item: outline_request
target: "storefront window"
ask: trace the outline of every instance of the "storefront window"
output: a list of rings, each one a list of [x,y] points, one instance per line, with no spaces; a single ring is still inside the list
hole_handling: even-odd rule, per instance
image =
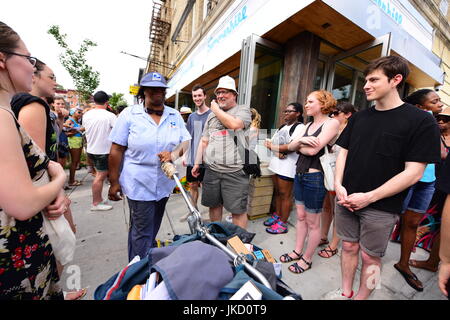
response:
[[[313,91],[323,89],[322,84],[322,83],[324,79],[325,66],[325,62],[321,60],[319,60],[318,63],[316,75],[313,86]]]
[[[333,95],[339,102],[346,101],[350,101],[352,91],[353,75],[353,70],[339,63],[336,63],[335,72],[333,82],[333,87],[332,91]]]
[[[253,74],[253,78],[251,98],[251,107],[255,108],[261,115],[261,128],[266,129],[270,129],[274,128],[277,117],[277,106],[278,102],[283,61],[281,55],[277,52],[261,45],[256,45]]]

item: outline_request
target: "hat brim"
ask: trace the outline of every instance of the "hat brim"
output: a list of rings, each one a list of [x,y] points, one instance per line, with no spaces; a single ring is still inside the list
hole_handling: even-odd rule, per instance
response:
[[[152,81],[148,81],[150,82],[143,82],[139,85],[142,87],[155,87],[168,88],[168,86],[163,84],[160,82]]]
[[[219,87],[215,89],[214,94],[216,94],[217,90],[222,89],[228,90],[237,93],[235,94],[239,94],[238,91],[232,89],[220,87]]]

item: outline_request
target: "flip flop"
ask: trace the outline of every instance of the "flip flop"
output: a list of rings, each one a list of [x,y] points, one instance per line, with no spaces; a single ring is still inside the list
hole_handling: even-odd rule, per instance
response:
[[[438,271],[438,267],[435,268],[429,267],[426,265],[425,261],[423,261],[411,259],[410,261],[409,259],[409,265],[415,268],[417,268],[425,270],[432,272],[436,272]],[[418,263],[423,263],[422,267],[421,265],[420,267]]]
[[[394,267],[403,277],[408,284],[409,285],[414,289],[420,292],[424,291],[423,290],[423,287],[419,287],[414,281],[421,283],[420,281],[415,274],[409,274],[406,272],[402,270],[395,264]]]
[[[80,181],[76,180],[72,183],[67,184],[70,186],[81,186],[82,184]]]

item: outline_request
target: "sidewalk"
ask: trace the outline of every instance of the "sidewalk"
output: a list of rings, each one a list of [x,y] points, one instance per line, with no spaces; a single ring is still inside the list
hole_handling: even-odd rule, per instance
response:
[[[83,181],[83,185],[74,188],[67,193],[72,201],[71,208],[77,228],[77,246],[74,259],[71,264],[65,267],[61,282],[64,290],[68,291],[78,287],[89,287],[88,293],[84,299],[88,300],[93,299],[93,293],[97,287],[127,265],[127,238],[128,208],[123,201],[113,203],[113,210],[102,212],[91,212],[91,185],[93,177],[83,168],[77,172],[76,180]],[[386,255],[383,259],[383,269],[381,275],[381,288],[375,290],[370,299],[385,300],[447,300],[437,287],[437,273],[416,269],[412,269],[424,285],[424,292],[418,292],[411,288],[393,267],[399,258],[400,250],[400,244],[390,242]],[[289,264],[283,264],[283,280],[306,300],[317,300],[324,294],[339,287],[340,281],[340,252],[335,256],[329,259],[320,258],[316,253],[313,259],[312,268],[303,274],[298,275],[291,273],[288,269]],[[271,235],[266,232],[263,223],[264,219],[249,221],[248,231],[256,234],[253,243],[262,248],[268,249],[277,260],[279,256],[294,249],[295,239],[295,212],[292,212],[289,222],[290,226],[288,233],[280,235]],[[177,234],[186,234],[190,232],[187,222],[180,222],[179,218],[188,212],[184,200],[180,194],[172,194],[166,207],[166,213],[159,233],[157,238],[164,240],[171,239]],[[426,259],[428,252],[417,248],[417,252],[412,255],[412,259]],[[207,208],[200,206],[201,213],[207,213]],[[360,280],[357,276],[355,283],[355,290]],[[105,185],[103,194],[106,196],[108,186]]]

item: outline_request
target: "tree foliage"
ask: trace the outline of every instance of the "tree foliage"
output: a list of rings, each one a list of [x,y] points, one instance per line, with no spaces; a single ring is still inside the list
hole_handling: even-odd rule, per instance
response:
[[[96,43],[88,39],[83,40],[80,48],[76,51],[69,47],[66,41],[67,35],[60,32],[59,26],[53,24],[47,32],[54,37],[59,45],[64,51],[59,57],[61,63],[71,76],[73,80],[82,102],[87,102],[99,84],[99,72],[93,70],[92,67],[87,64],[86,54],[91,47],[97,46]]]
[[[123,98],[125,94],[113,92],[110,97],[109,102],[110,106],[114,108],[116,110],[118,106],[125,106],[127,105],[127,101]]]

